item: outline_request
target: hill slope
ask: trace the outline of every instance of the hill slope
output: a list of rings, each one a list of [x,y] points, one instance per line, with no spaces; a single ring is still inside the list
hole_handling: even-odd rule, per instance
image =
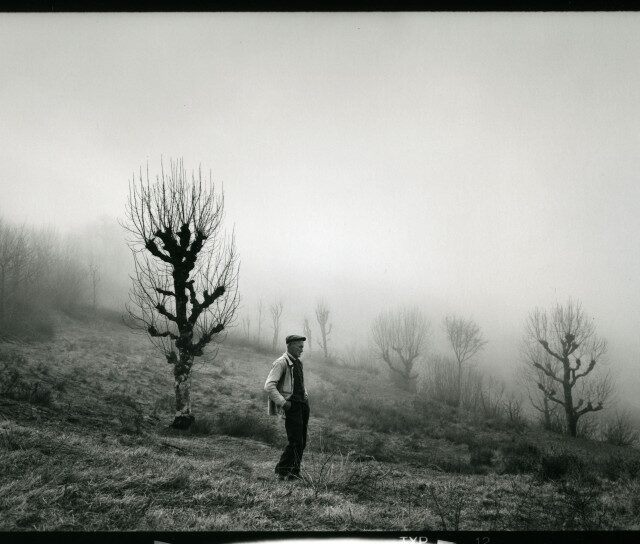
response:
[[[383,376],[359,370],[327,365],[311,356],[305,364],[312,413],[309,442],[304,462],[304,482],[275,482],[272,471],[285,440],[281,419],[267,417],[262,387],[273,357],[245,347],[222,345],[214,362],[195,367],[192,397],[197,422],[188,433],[168,429],[172,414],[172,382],[169,366],[154,353],[145,337],[107,320],[82,323],[61,316],[55,341],[28,345],[0,344],[0,460],[4,469],[0,475],[0,530],[229,530],[484,529],[639,528],[640,464],[637,451],[559,437],[530,428],[512,429],[500,422],[486,421],[407,394],[388,384]]]

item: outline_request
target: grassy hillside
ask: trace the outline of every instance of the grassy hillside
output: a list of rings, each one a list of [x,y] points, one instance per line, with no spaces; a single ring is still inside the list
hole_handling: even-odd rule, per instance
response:
[[[327,365],[311,356],[304,363],[312,413],[303,482],[276,482],[272,469],[286,440],[280,419],[267,417],[263,383],[273,358],[246,347],[222,345],[213,364],[199,364],[194,370],[193,401],[197,422],[189,432],[173,431],[166,426],[172,419],[172,383],[169,365],[156,355],[145,339],[114,321],[79,322],[60,316],[54,341],[27,345],[0,343],[0,530],[202,530],[533,529],[640,529],[640,457],[636,450],[557,436],[514,422],[481,419],[477,414],[458,414],[454,409],[401,391],[386,383],[384,374]]]

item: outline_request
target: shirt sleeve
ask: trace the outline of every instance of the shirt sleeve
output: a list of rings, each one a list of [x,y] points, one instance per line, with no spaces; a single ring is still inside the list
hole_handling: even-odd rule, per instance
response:
[[[281,365],[279,359],[273,363],[272,368],[265,382],[264,389],[268,394],[270,399],[279,407],[283,406],[285,404],[286,400],[277,389],[277,384],[282,376],[283,370],[283,365]]]

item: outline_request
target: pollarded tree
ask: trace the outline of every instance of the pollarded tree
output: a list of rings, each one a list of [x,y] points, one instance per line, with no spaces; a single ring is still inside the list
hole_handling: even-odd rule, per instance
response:
[[[457,406],[460,408],[462,387],[462,368],[463,364],[473,357],[483,348],[486,343],[482,336],[479,326],[471,319],[465,319],[453,316],[447,316],[444,321],[447,338],[454,352],[458,368],[457,387]]]
[[[188,428],[194,420],[190,398],[191,372],[195,357],[202,356],[206,346],[219,339],[222,332],[232,323],[239,301],[237,286],[239,265],[233,236],[227,237],[223,231],[224,193],[216,191],[210,177],[204,180],[200,169],[188,177],[182,161],[171,161],[169,173],[161,167],[161,175],[150,181],[148,172],[130,183],[124,227],[133,235],[130,244],[134,257],[135,272],[128,310],[133,323],[147,332],[154,345],[162,351],[173,370],[176,410],[172,426],[181,429]]]
[[[380,356],[398,378],[401,385],[409,391],[414,391],[418,375],[414,371],[415,362],[424,352],[429,325],[423,314],[418,309],[404,309],[395,314],[388,313],[379,315],[372,325],[372,336]]]
[[[606,400],[611,393],[611,384],[609,378],[587,380],[593,370],[606,353],[606,341],[596,336],[594,322],[583,312],[580,303],[569,300],[565,305],[558,304],[549,312],[535,309],[528,317],[525,341],[530,345],[538,343],[550,357],[549,361],[530,360],[531,365],[540,371],[549,380],[540,380],[537,385],[548,400],[562,406],[565,416],[567,434],[576,437],[579,419],[585,414],[601,410]],[[559,387],[560,395],[556,392]]]

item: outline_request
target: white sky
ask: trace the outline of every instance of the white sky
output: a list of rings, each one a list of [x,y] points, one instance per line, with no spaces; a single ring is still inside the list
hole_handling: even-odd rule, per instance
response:
[[[609,341],[612,370],[624,366],[626,387],[640,392],[640,255],[637,236],[640,222],[640,13],[504,14],[361,14],[0,14],[0,214],[11,220],[76,228],[100,216],[122,217],[130,175],[148,160],[153,173],[161,158],[182,156],[188,168],[202,163],[225,188],[228,225],[234,224],[242,263],[241,288],[247,313],[261,294],[267,303],[282,296],[290,328],[299,331],[303,314],[311,315],[315,300],[323,296],[331,306],[336,341],[365,343],[371,319],[383,309],[409,303],[419,305],[433,317],[436,334],[445,313],[456,312],[476,318],[490,343],[482,357],[487,365],[512,366],[525,315],[535,306],[578,297]]]

